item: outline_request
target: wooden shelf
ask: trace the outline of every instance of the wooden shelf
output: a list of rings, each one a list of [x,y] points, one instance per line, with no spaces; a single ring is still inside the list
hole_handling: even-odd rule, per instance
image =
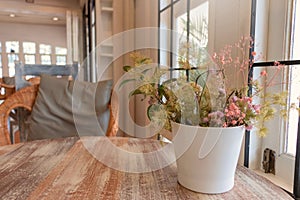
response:
[[[103,11],[109,12],[113,12],[113,8],[111,7],[106,7],[104,6],[100,9]]]
[[[100,56],[104,57],[108,57],[112,58],[113,56],[113,54],[105,53],[101,53]]]
[[[100,45],[103,47],[113,47],[113,44],[109,43],[104,43]]]

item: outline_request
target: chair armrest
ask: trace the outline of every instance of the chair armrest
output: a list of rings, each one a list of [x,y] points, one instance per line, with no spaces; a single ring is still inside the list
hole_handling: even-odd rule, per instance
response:
[[[118,131],[118,112],[117,108],[113,107],[112,104],[109,104],[110,114],[110,118],[107,131],[106,134],[106,136],[116,136]]]
[[[0,91],[3,87],[4,91],[4,93],[2,94],[0,94],[0,100],[4,100],[9,96],[15,92],[15,86],[13,85],[9,85],[4,83],[0,81]]]
[[[10,96],[0,105],[0,146],[2,145],[6,145],[11,144],[11,143],[8,126],[8,121],[11,110],[21,107],[25,108],[30,111],[31,111],[34,104],[38,89],[38,85],[31,85],[33,86],[26,87],[21,89]]]

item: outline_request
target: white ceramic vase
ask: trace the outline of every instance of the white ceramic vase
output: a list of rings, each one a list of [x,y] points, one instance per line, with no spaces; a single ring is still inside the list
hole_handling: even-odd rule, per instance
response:
[[[203,127],[191,126],[174,123],[172,123],[172,131],[175,137],[174,137],[173,141],[175,153],[177,159],[178,181],[181,185],[189,189],[197,192],[213,194],[226,192],[233,188],[234,184],[234,178],[239,155],[243,137],[245,131],[244,126],[232,127],[227,128]]]

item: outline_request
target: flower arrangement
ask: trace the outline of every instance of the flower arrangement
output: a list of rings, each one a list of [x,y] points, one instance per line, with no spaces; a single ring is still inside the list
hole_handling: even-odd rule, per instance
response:
[[[194,45],[186,45],[186,51],[182,51],[178,57],[179,66],[182,72],[175,78],[167,78],[171,69],[160,67],[147,67],[153,61],[149,58],[137,53],[130,54],[134,62],[134,66],[123,66],[124,71],[133,74],[134,77],[123,82],[136,81],[138,86],[129,95],[143,95],[143,100],[148,99],[148,105],[147,114],[150,120],[168,130],[171,130],[171,121],[191,125],[197,125],[207,127],[228,127],[244,125],[247,130],[251,130],[255,126],[261,136],[266,135],[267,130],[264,126],[264,122],[274,117],[276,110],[274,105],[278,105],[283,116],[287,115],[286,99],[287,93],[283,92],[282,93],[268,94],[264,91],[267,87],[272,86],[274,77],[284,68],[280,63],[274,63],[276,70],[270,77],[266,70],[261,71],[259,76],[254,80],[249,80],[253,88],[249,94],[248,82],[247,78],[251,68],[253,61],[248,58],[248,53],[253,44],[251,38],[246,37],[242,37],[240,41],[234,45],[228,45],[220,52],[208,57],[205,61],[200,63],[195,61],[195,56]],[[230,87],[231,83],[227,75],[231,73],[230,70],[234,70],[237,76],[242,78],[240,84]],[[233,57],[233,52],[240,56]],[[251,54],[255,57],[255,52]]]

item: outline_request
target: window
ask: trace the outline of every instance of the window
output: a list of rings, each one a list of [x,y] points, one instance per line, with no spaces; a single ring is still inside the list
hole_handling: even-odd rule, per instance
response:
[[[65,48],[60,47],[56,47],[55,49],[56,63],[58,65],[65,65],[66,63],[67,53],[67,49]]]
[[[175,1],[165,0],[160,0],[160,23],[159,25],[161,29],[159,36],[160,38],[159,43],[160,47],[159,56],[159,63],[164,66],[168,66],[171,68],[181,68],[178,64],[178,60],[180,57],[189,59],[189,63],[193,65],[192,67],[198,67],[207,57],[200,57],[194,55],[207,55],[208,41],[208,22],[209,2],[204,0],[200,1],[186,0],[179,0]],[[180,73],[186,73],[186,70],[171,70],[170,76],[176,77]],[[199,70],[191,70],[188,76],[192,79],[197,76],[200,72]],[[175,30],[173,32],[168,30]]]
[[[41,60],[41,64],[51,64],[51,45],[41,44],[40,43],[39,50],[40,55],[41,59],[39,60]]]
[[[288,122],[286,142],[286,153],[295,156],[296,152],[297,131],[298,129],[298,113],[296,110],[292,110],[289,114],[288,118]],[[299,55],[300,49],[300,2],[295,1],[294,19],[292,28],[291,45],[291,59],[294,60],[299,60],[300,58],[300,53]],[[300,105],[299,104],[299,99],[300,95],[299,91],[300,85],[300,66],[295,65],[290,67],[289,76],[289,102],[296,102],[296,106]]]
[[[25,64],[35,64],[36,62],[35,58],[36,50],[36,44],[32,42],[23,42],[23,49]]]
[[[0,77],[4,75],[7,76],[7,75],[11,77],[15,75],[15,61],[19,61],[26,64],[38,64],[36,63],[45,64],[53,64],[55,63],[61,65],[65,65],[67,58],[67,49],[62,47],[56,47],[46,44],[40,44],[38,45],[34,42],[28,42],[28,41],[20,43],[19,41],[6,41],[2,43],[0,41]],[[7,74],[2,74],[4,69],[4,73],[9,73]],[[54,51],[53,50],[54,47]]]
[[[8,66],[9,76],[14,76],[15,72],[15,61],[18,61],[19,59],[19,42],[17,41],[7,41],[6,44],[6,50],[8,61]]]

